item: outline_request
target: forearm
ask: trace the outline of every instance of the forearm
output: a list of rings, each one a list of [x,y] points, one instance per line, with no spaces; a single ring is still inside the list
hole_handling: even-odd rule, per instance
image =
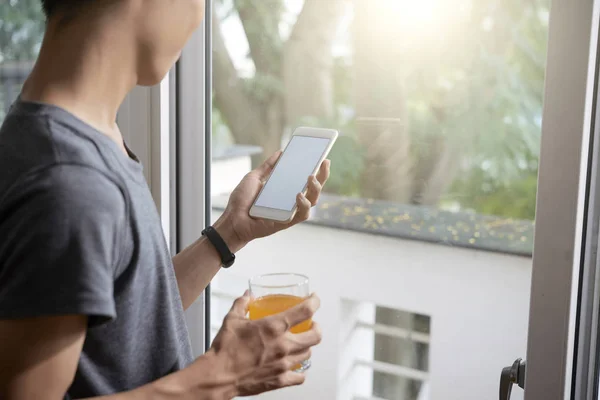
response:
[[[209,351],[188,367],[158,380],[131,391],[100,397],[94,397],[93,400],[191,400],[230,400],[236,396],[235,378],[226,372],[225,366],[217,357],[214,352]]]
[[[180,293],[184,309],[188,308],[204,290],[221,267],[221,260],[219,255],[211,243],[204,237],[202,237],[182,251],[173,258],[174,267]],[[214,225],[215,229],[224,239],[231,251],[236,252],[244,246],[237,238],[227,218],[223,217],[218,220]]]

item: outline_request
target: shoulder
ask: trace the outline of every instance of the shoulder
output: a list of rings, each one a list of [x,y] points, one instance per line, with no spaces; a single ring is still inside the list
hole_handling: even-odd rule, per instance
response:
[[[0,129],[0,188],[5,184],[15,180],[32,171],[58,164],[77,164],[86,165],[109,174],[118,175],[118,169],[113,161],[113,144],[110,138],[63,109],[51,105],[36,103],[18,102],[6,117]],[[7,173],[5,167],[10,168]]]
[[[126,195],[118,180],[106,172],[86,165],[58,163],[30,172],[19,180],[5,198],[0,201],[0,212],[6,216],[14,214],[11,210],[25,212],[33,218],[47,219],[53,217],[58,218],[62,221],[77,219],[104,218],[108,217],[113,220],[124,218],[127,210]]]

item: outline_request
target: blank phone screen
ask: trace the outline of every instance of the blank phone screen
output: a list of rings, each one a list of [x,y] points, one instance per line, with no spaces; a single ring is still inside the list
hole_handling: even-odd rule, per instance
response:
[[[304,190],[307,183],[308,177],[312,174],[321,158],[327,149],[331,139],[302,136],[293,136],[270,177],[258,198],[255,204],[257,206],[289,211],[292,211],[296,203],[296,195]]]

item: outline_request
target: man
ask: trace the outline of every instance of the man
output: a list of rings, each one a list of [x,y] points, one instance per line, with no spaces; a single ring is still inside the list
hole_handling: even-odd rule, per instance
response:
[[[127,148],[115,123],[118,106],[135,84],[150,85],[158,83],[173,65],[185,43],[203,18],[204,0],[43,0],[48,25],[37,63],[0,130],[0,354],[0,399],[28,399],[45,400],[101,397],[107,400],[156,399],[229,399],[303,383],[304,375],[290,371],[297,363],[310,358],[310,348],[320,341],[319,327],[293,336],[288,328],[313,316],[320,303],[314,295],[292,310],[256,322],[245,319],[249,298],[247,294],[235,302],[210,350],[193,361],[182,311],[191,305],[219,269],[225,256],[213,243],[220,237],[234,253],[253,239],[263,237],[305,220],[329,174],[329,161],[324,162],[317,176],[309,178],[307,196],[298,195],[298,215],[288,226],[249,218],[248,208],[276,162],[278,153],[245,177],[232,195],[224,215],[214,224],[215,236],[203,237],[171,260],[155,208],[136,158]]]

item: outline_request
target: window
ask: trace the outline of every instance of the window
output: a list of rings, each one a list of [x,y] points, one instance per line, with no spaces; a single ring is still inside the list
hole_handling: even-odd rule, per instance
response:
[[[0,52],[0,122],[3,120],[10,106],[17,97],[23,83],[31,70],[34,61],[37,56],[43,35],[44,25],[44,17],[39,1],[9,1],[0,3]]]
[[[298,272],[309,276],[314,289],[322,297],[322,308],[317,317],[326,337],[315,353],[310,378],[304,387],[263,397],[275,399],[314,398],[408,400],[464,398],[481,399],[497,396],[500,369],[526,353],[535,207],[550,1],[449,1],[359,0],[349,1],[273,0],[261,2],[224,1],[214,2],[213,34],[212,191],[213,219],[221,212],[233,187],[243,175],[286,142],[295,127],[304,125],[336,128],[342,133],[331,154],[332,175],[309,223],[255,243],[240,252],[236,268],[219,273],[212,286],[212,333],[216,332],[232,298],[242,293],[251,275],[272,272]],[[370,320],[357,323],[368,357],[348,361],[348,344],[342,338],[355,319],[352,305],[371,304]],[[409,341],[399,333],[413,330],[428,341]],[[510,325],[511,336],[503,332]],[[344,380],[353,373],[357,379]]]
[[[429,353],[431,317],[415,314],[401,310],[387,308],[368,303],[342,299],[341,314],[345,317],[341,335],[342,348],[339,368],[342,375],[340,393],[346,388],[350,390],[346,397],[362,399],[370,399],[374,395],[378,398],[429,398]]]

